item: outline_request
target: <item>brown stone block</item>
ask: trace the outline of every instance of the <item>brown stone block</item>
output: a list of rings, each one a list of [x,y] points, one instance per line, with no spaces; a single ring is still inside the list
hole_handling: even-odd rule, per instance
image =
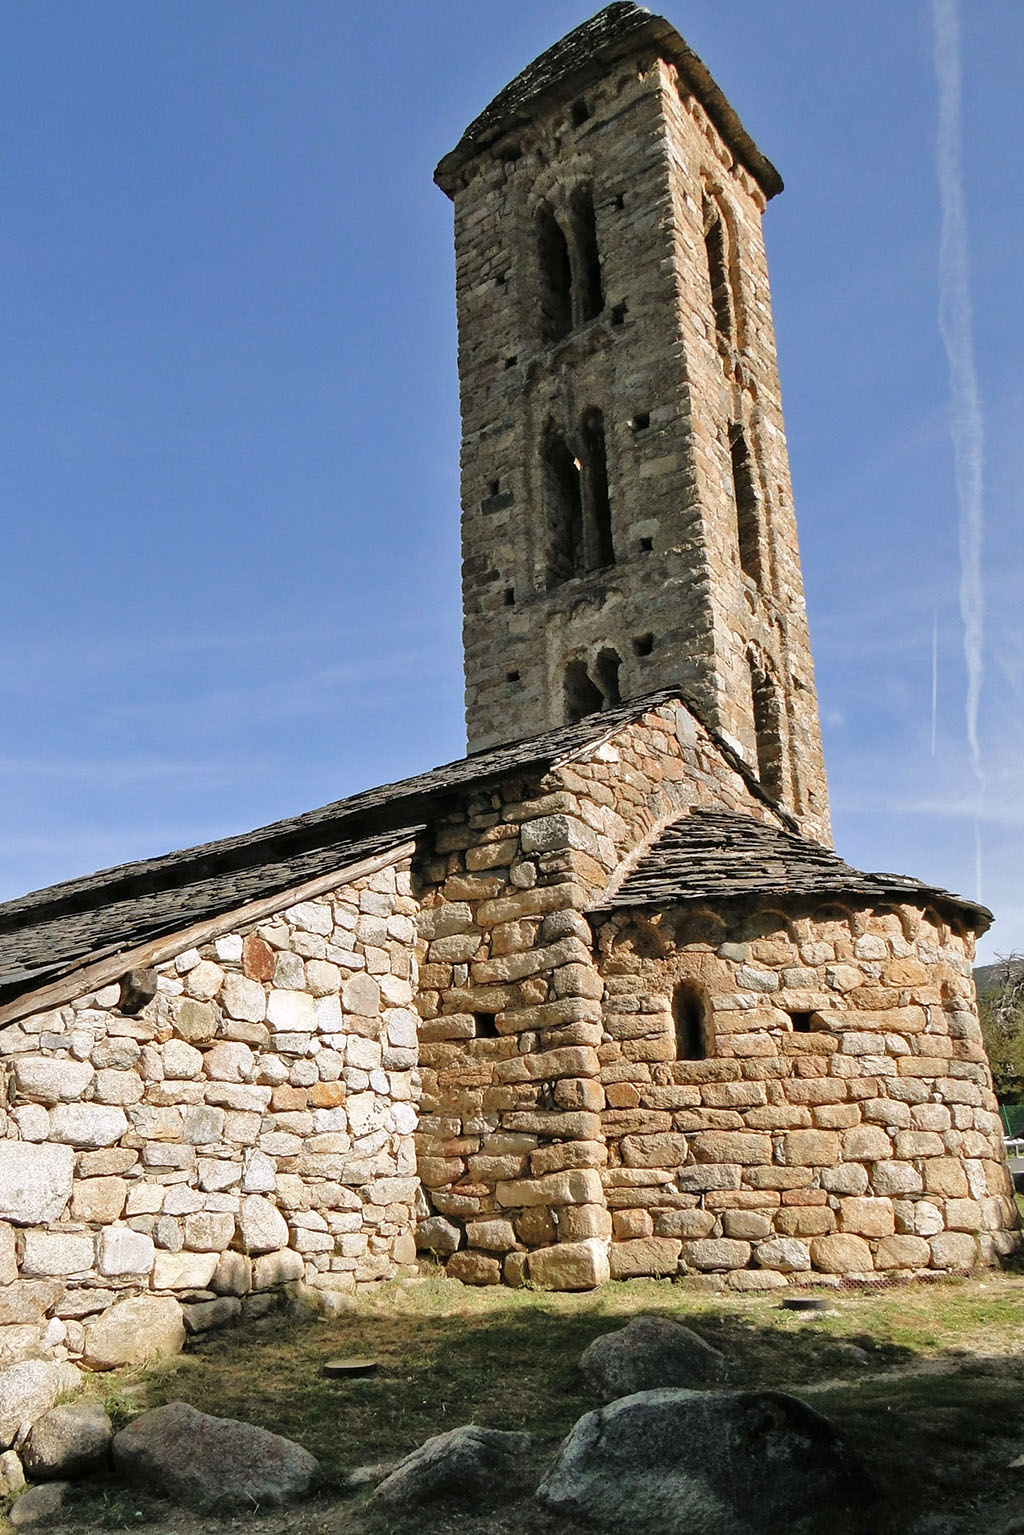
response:
[[[777,1191],[767,1191],[743,1189],[733,1190],[711,1190],[704,1195],[704,1204],[708,1210],[751,1210],[774,1209],[778,1207],[781,1198]]]
[[[674,1275],[677,1271],[680,1252],[683,1244],[679,1239],[650,1236],[640,1240],[617,1241],[613,1240],[609,1252],[610,1275],[614,1279],[649,1276],[660,1277]]]
[[[699,1163],[728,1163],[746,1166],[770,1163],[772,1158],[772,1143],[770,1137],[756,1133],[737,1131],[708,1131],[692,1136],[691,1142],[694,1158]]]
[[[772,1221],[770,1216],[762,1211],[748,1210],[735,1210],[723,1213],[723,1232],[726,1237],[752,1241],[759,1241],[769,1236],[772,1229]]]
[[[543,1176],[547,1173],[582,1167],[605,1167],[608,1157],[607,1145],[599,1141],[564,1141],[539,1147],[529,1153],[530,1171],[536,1176]]]
[[[107,1225],[117,1220],[123,1211],[129,1186],[124,1179],[117,1177],[99,1177],[74,1181],[71,1208],[71,1215],[73,1220]]]
[[[246,978],[267,983],[273,979],[276,960],[273,948],[254,933],[244,938],[242,952],[243,973]]]
[[[911,1235],[894,1235],[886,1237],[879,1242],[875,1251],[875,1267],[879,1270],[902,1269],[917,1269],[929,1267],[931,1259],[931,1252],[928,1242],[922,1238]]]
[[[346,1100],[347,1092],[344,1082],[316,1082],[309,1090],[309,1101],[312,1106],[320,1108],[327,1108],[341,1106]]]
[[[747,1129],[769,1131],[811,1127],[811,1111],[804,1106],[774,1105],[753,1109],[744,1116]]]
[[[594,1288],[608,1280],[610,1272],[606,1242],[598,1237],[579,1241],[560,1243],[552,1247],[531,1252],[528,1261],[528,1271],[531,1281],[540,1288],[562,1291],[584,1290]]]
[[[895,1143],[896,1154],[900,1159],[911,1160],[916,1158],[941,1157],[946,1148],[943,1139],[938,1133],[925,1131],[902,1130],[897,1132]]]
[[[780,1157],[780,1161],[787,1165],[808,1166],[834,1166],[840,1161],[841,1143],[838,1135],[832,1132],[812,1129],[790,1131],[783,1136]]]
[[[980,1202],[966,1198],[947,1199],[944,1210],[946,1225],[950,1231],[975,1232],[985,1229],[986,1223],[983,1207]]]
[[[648,1209],[644,1208],[631,1207],[618,1210],[612,1218],[612,1235],[614,1241],[621,1242],[649,1237],[654,1233],[653,1219]]]
[[[601,1203],[603,1195],[600,1174],[595,1168],[572,1169],[523,1180],[514,1180],[498,1185],[495,1191],[497,1203],[505,1209],[540,1204],[551,1206],[570,1204],[586,1204]]]
[[[774,1217],[774,1225],[777,1232],[782,1235],[801,1237],[812,1237],[833,1232],[836,1223],[833,1211],[826,1206],[791,1207],[787,1206],[780,1209]]]
[[[843,1132],[842,1139],[843,1156],[846,1161],[863,1162],[877,1161],[892,1157],[894,1153],[893,1141],[881,1126],[872,1124],[862,1124]]]
[[[489,1185],[502,1181],[519,1178],[525,1172],[526,1158],[522,1155],[494,1155],[481,1154],[469,1156],[469,1172],[474,1181]]]
[[[604,1205],[591,1204],[587,1205],[565,1205],[558,1209],[558,1235],[564,1243],[595,1238],[608,1239],[612,1234],[613,1216]],[[554,1240],[553,1232],[550,1240]]]
[[[744,1181],[752,1188],[758,1190],[782,1190],[807,1187],[812,1183],[815,1176],[813,1169],[809,1167],[786,1167],[766,1165],[750,1167],[744,1170]]]
[[[816,1106],[811,1114],[815,1128],[838,1130],[848,1129],[860,1123],[861,1111],[857,1103],[838,1103]]]
[[[635,1085],[629,1082],[614,1082],[605,1084],[605,1094],[608,1107],[615,1109],[628,1109],[638,1107],[641,1101],[640,1091]]]
[[[537,1135],[563,1139],[596,1140],[601,1137],[601,1119],[599,1115],[587,1112],[534,1110],[508,1113],[506,1120],[506,1128]]]
[[[872,1272],[874,1267],[871,1249],[866,1241],[854,1234],[835,1234],[815,1238],[810,1245],[811,1260],[814,1268],[826,1273],[843,1274]]]
[[[839,1224],[842,1232],[850,1232],[867,1237],[887,1237],[894,1233],[894,1213],[891,1201],[885,1198],[848,1196],[840,1201],[839,1212]]]
[[[785,1096],[790,1103],[816,1107],[826,1104],[841,1102],[847,1100],[847,1090],[844,1081],[831,1077],[816,1077],[812,1078],[794,1078],[785,1083]]]
[[[514,1217],[514,1224],[517,1235],[522,1242],[530,1247],[548,1246],[556,1241],[556,1229],[551,1211],[545,1206],[534,1206],[522,1210]],[[590,1207],[563,1207],[560,1216],[574,1209],[591,1208]]]
[[[465,1171],[464,1163],[459,1159],[446,1159],[431,1157],[419,1157],[417,1164],[417,1170],[420,1178],[427,1188],[436,1189],[455,1183]]]
[[[493,1285],[501,1283],[501,1265],[498,1260],[486,1253],[467,1249],[451,1255],[446,1266],[446,1272],[449,1277],[471,1285]]]
[[[760,1081],[742,1081],[707,1083],[701,1087],[701,1101],[708,1106],[715,1108],[755,1108],[765,1105],[767,1100],[765,1086]]]
[[[784,1191],[781,1196],[782,1205],[803,1207],[816,1206],[822,1206],[828,1204],[828,1194],[825,1189],[813,1188],[793,1189]]]
[[[967,1175],[960,1159],[948,1157],[934,1157],[924,1161],[922,1169],[925,1191],[930,1194],[943,1196],[953,1199],[965,1198],[969,1192]]]
[[[749,1242],[725,1238],[707,1238],[683,1242],[682,1255],[688,1265],[705,1272],[724,1271],[747,1267],[751,1258],[751,1247]]]

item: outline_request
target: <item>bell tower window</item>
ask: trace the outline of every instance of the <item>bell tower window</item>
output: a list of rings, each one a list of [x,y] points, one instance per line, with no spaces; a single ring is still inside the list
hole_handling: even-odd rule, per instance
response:
[[[571,331],[573,322],[572,289],[572,272],[568,241],[562,228],[549,206],[543,205],[538,212],[536,220],[537,242],[540,276],[540,308],[542,336],[546,342],[559,341]]]
[[[575,262],[576,296],[574,324],[581,325],[595,318],[604,309],[604,298],[593,194],[590,189],[581,188],[574,193],[570,201],[570,224]]]
[[[542,454],[549,534],[545,585],[551,590],[583,569],[583,497],[581,464],[557,429],[550,424],[543,440]]]
[[[718,342],[726,347],[732,347],[735,339],[735,321],[733,297],[730,279],[726,230],[721,211],[713,201],[706,199],[704,205],[705,246],[711,298]]]
[[[613,564],[615,559],[612,538],[611,515],[604,426],[601,412],[594,409],[587,412],[581,425],[582,469],[585,512],[586,516],[585,539],[586,565],[588,569],[599,569]]]
[[[754,468],[743,427],[735,423],[729,430],[733,490],[737,519],[738,547],[741,570],[760,586],[763,572],[761,545],[760,509]]]

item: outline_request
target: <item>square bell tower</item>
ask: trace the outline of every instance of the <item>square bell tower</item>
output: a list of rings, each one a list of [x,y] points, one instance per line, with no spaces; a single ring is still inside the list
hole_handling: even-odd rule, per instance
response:
[[[621,0],[565,36],[498,94],[439,165],[434,178],[454,203],[462,425],[463,589],[467,727],[470,751],[534,734],[665,687],[679,686],[757,772],[766,791],[796,815],[805,834],[830,842],[827,792],[784,430],[762,225],[764,206],[783,186],[698,58],[666,20]]]

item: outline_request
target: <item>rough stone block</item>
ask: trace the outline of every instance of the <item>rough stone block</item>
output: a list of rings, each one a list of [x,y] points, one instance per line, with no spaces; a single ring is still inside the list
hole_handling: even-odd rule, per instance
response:
[[[466,1284],[487,1286],[501,1283],[502,1267],[500,1261],[487,1253],[465,1249],[455,1253],[449,1259],[446,1266],[446,1272],[450,1278],[458,1280]]]
[[[607,1243],[596,1237],[582,1241],[562,1243],[530,1253],[528,1261],[529,1279],[539,1288],[560,1291],[588,1290],[606,1282],[610,1277],[610,1270]]]
[[[867,1237],[885,1237],[894,1233],[894,1213],[890,1199],[874,1197],[850,1197],[840,1202],[839,1213],[839,1224],[843,1232],[850,1232]]]
[[[931,1266],[940,1269],[972,1269],[978,1262],[978,1247],[974,1237],[966,1233],[946,1231],[933,1237],[929,1244],[931,1255]]]
[[[157,1290],[199,1290],[208,1288],[217,1267],[218,1257],[217,1253],[208,1253],[157,1251],[152,1276],[152,1287]]]
[[[788,1165],[829,1167],[834,1166],[841,1160],[841,1144],[839,1134],[830,1131],[810,1129],[786,1132],[782,1140],[781,1160]]]
[[[862,1237],[852,1234],[834,1234],[815,1238],[810,1245],[811,1260],[814,1268],[822,1272],[835,1274],[870,1273],[874,1267],[871,1248]]]
[[[149,1274],[153,1268],[155,1260],[155,1250],[153,1240],[150,1236],[126,1226],[107,1226],[99,1235],[97,1264],[100,1273],[106,1277]]]
[[[70,1275],[89,1272],[93,1268],[95,1251],[94,1237],[90,1234],[65,1233],[58,1231],[31,1230],[26,1232],[21,1272],[28,1276]]]
[[[914,1269],[927,1268],[931,1261],[931,1250],[928,1242],[919,1237],[911,1235],[893,1235],[884,1238],[878,1243],[875,1253],[875,1266],[877,1270],[898,1269]]]
[[[611,1278],[624,1278],[644,1276],[662,1277],[676,1274],[682,1244],[679,1239],[662,1237],[648,1236],[640,1239],[612,1242],[608,1255]]]
[[[57,1219],[71,1197],[75,1158],[70,1146],[49,1144],[39,1145],[10,1140],[0,1140],[0,1219],[19,1225],[45,1224]]]
[[[252,1267],[252,1289],[257,1291],[304,1278],[305,1266],[301,1253],[289,1248],[284,1248],[274,1252],[262,1254],[254,1260]]]
[[[92,1083],[94,1072],[90,1063],[65,1057],[55,1058],[22,1055],[15,1058],[13,1064],[15,1088],[20,1095],[51,1105],[64,1101],[73,1102],[81,1098]]]

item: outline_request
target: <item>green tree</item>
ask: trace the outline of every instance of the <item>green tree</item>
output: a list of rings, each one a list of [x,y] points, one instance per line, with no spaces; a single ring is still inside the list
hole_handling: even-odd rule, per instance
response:
[[[1024,954],[1013,953],[1005,957],[1000,956],[979,997],[979,1008],[983,1036],[993,1073],[995,1091],[1001,1102],[1013,1104],[1024,1103]]]

